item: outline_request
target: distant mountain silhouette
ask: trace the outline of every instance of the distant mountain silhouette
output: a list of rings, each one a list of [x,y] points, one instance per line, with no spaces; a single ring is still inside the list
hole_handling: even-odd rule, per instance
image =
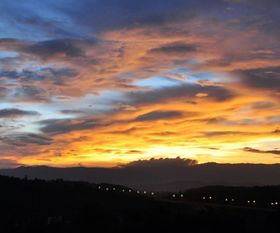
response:
[[[31,179],[37,178],[49,180],[52,179],[60,179],[72,181],[83,181],[99,183],[110,183],[128,186],[136,189],[160,191],[176,191],[205,186],[215,185],[245,186],[280,185],[280,164],[269,165],[259,164],[224,164],[208,163],[199,165],[177,166],[129,166],[109,168],[87,168],[83,167],[63,168],[58,168],[42,166],[28,167],[20,167],[13,169],[0,170],[0,174],[22,178],[26,176]]]

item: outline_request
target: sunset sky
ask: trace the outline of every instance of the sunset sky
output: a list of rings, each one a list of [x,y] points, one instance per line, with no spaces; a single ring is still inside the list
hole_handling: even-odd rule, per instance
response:
[[[199,163],[211,162],[226,163],[280,163],[280,0],[107,0],[0,0],[0,167],[11,167],[21,165],[80,166],[113,166],[141,159],[176,157],[196,159]]]

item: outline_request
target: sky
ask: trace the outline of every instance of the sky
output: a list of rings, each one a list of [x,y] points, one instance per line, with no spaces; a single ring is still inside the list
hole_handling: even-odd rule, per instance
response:
[[[0,167],[12,167],[22,165],[77,166],[113,166],[150,158],[189,158],[202,163],[210,162],[225,163],[280,163],[280,0],[92,0],[23,0],[0,0]]]

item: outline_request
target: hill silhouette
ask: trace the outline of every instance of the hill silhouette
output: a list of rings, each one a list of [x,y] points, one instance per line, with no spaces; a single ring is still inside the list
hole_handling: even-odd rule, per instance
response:
[[[187,164],[183,161],[176,163],[168,161],[164,163],[148,162],[140,162],[119,167],[107,168],[88,168],[84,167],[60,168],[42,166],[30,167],[20,167],[13,169],[0,170],[0,174],[5,175],[23,178],[27,176],[32,179],[35,178],[50,180],[51,179],[62,179],[72,181],[82,181],[100,183],[112,183],[131,187],[137,189],[156,191],[176,191],[205,186],[214,185],[245,186],[249,186],[276,185],[280,184],[280,164],[269,165],[261,164],[218,164],[214,163],[200,164]]]
[[[199,197],[207,191],[222,195],[232,187],[207,187],[202,189],[190,190],[184,193],[185,197],[180,200],[172,197],[168,194],[140,194],[130,188],[106,184],[92,184],[85,182],[73,182],[58,180],[49,181],[20,179],[0,176],[0,191],[1,209],[0,214],[1,232],[10,233],[26,233],[41,232],[48,233],[65,232],[69,233],[80,232],[172,232],[180,231],[191,232],[278,232],[280,216],[278,209],[273,208],[269,209],[223,205],[214,202],[210,203],[199,201],[194,202],[191,197],[195,193],[194,197]],[[275,191],[279,197],[279,187],[271,187],[270,191]],[[234,188],[242,193],[243,188]],[[259,192],[260,188],[256,188],[254,192]]]

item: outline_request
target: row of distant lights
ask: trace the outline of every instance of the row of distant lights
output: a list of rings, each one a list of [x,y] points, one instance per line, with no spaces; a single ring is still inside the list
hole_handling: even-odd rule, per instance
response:
[[[173,199],[174,198],[178,197],[183,198],[185,196],[182,194],[180,194],[176,196],[176,194],[172,194]]]
[[[172,195],[173,198],[178,198],[178,197],[182,198],[185,196],[182,194],[177,194],[179,195],[173,194]],[[236,200],[233,198],[225,198],[225,202],[233,202]],[[247,200],[247,203],[250,204],[255,204],[256,202],[256,200]],[[212,200],[212,196],[207,196],[209,197],[203,196],[203,200],[208,200],[206,199]],[[271,202],[270,205],[273,206],[278,206],[279,203],[277,202]],[[111,190],[107,187],[104,189],[107,191]],[[127,191],[125,189],[120,190],[124,193],[125,192]],[[135,192],[138,194],[142,193],[138,190]],[[153,192],[149,193],[153,196],[156,194]],[[98,186],[98,189],[100,190],[103,188],[100,186]],[[114,187],[111,189],[114,191],[116,191],[116,188]],[[143,191],[143,194],[147,194],[147,191]],[[130,193],[133,191],[130,189],[128,191]]]
[[[229,199],[231,198],[225,198],[225,202],[233,202],[236,200],[233,198]],[[256,204],[256,200],[247,200],[247,203],[250,204]],[[208,200],[212,200],[212,196],[207,196],[209,197],[203,196],[203,200],[210,199]],[[279,203],[277,202],[271,202],[270,205],[273,206],[278,206]]]
[[[133,191],[131,189],[127,190],[123,189],[121,190],[124,194],[126,191],[130,193]],[[114,186],[111,190],[113,191],[117,191],[115,187]],[[105,189],[106,191],[110,191],[110,188],[106,187]],[[143,194],[147,194],[148,192],[147,191],[143,191]],[[98,186],[98,189],[100,190],[103,188],[100,186]],[[137,190],[136,193],[138,194],[142,193],[141,192]],[[152,196],[156,194],[153,192],[150,193]]]
[[[174,198],[179,198],[177,197],[183,198],[184,196],[183,194],[179,194],[175,195],[177,194],[172,194],[173,199]],[[105,189],[106,191],[110,191],[110,189],[111,188],[106,187]],[[141,192],[142,191],[137,190],[136,192],[137,194],[141,194]],[[124,189],[121,190],[124,194],[127,190]],[[148,193],[147,191],[143,191],[142,193],[144,194],[148,194]],[[114,191],[116,191],[116,189],[114,186],[111,190]],[[156,194],[153,192],[149,193],[153,196]],[[98,189],[100,190],[103,188],[100,186],[98,186]],[[133,191],[130,189],[127,191],[130,193]]]

